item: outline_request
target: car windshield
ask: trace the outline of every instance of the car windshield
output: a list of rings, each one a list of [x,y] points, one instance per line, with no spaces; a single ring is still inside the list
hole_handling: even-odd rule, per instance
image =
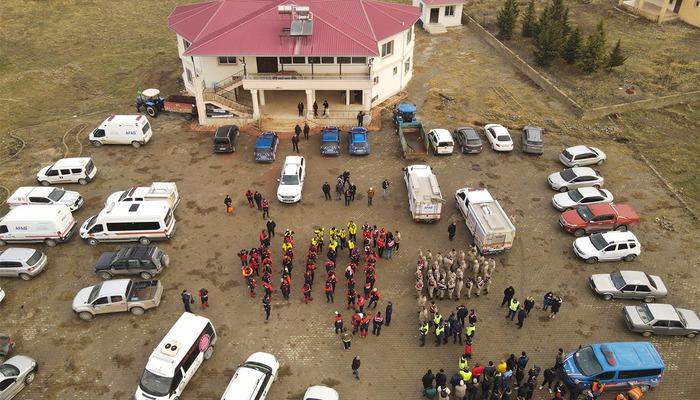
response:
[[[573,357],[576,365],[581,373],[586,376],[591,376],[596,375],[603,371],[602,367],[598,361],[596,356],[592,347],[588,346],[588,347],[583,348],[574,353]]]
[[[64,190],[56,188],[49,193],[48,198],[55,202],[59,201],[65,194],[66,193]]]
[[[511,140],[510,136],[506,135],[499,135],[497,138],[498,141],[503,142],[510,142]]]
[[[93,286],[88,298],[88,303],[92,303],[97,297],[101,289],[102,283]]]
[[[147,121],[143,127],[142,126],[142,131],[145,136],[150,129],[150,125]]]
[[[590,235],[590,240],[593,245],[597,250],[601,250],[606,247],[608,246],[608,242],[605,239],[602,234],[598,233],[591,236]]]
[[[568,192],[568,195],[572,201],[578,203],[583,197],[579,191],[577,190],[572,191]]]
[[[621,289],[627,284],[624,280],[620,271],[615,271],[610,274],[610,276],[611,280],[616,289]]]
[[[262,155],[266,155],[271,153],[272,149],[268,148],[256,148],[255,151],[255,153]]]
[[[32,266],[33,266],[41,259],[42,255],[43,254],[39,251],[35,251],[32,255],[27,261],[27,265]]]
[[[229,144],[229,139],[224,137],[220,137],[222,138],[216,138],[214,139],[214,143],[218,145],[225,145]]]
[[[646,304],[641,304],[643,305],[636,306],[636,309],[639,315],[639,316],[644,323],[649,323],[653,318],[653,317],[651,313]]]
[[[14,366],[10,364],[4,364],[0,365],[0,374],[1,374],[5,377],[9,377],[18,376],[20,371]]]
[[[95,224],[97,217],[97,215],[93,215],[95,216],[90,217],[87,222],[86,227],[88,230]]]
[[[566,150],[564,150],[561,154],[565,159],[570,160],[572,159],[572,155]]]
[[[562,171],[561,170],[560,175],[561,177],[564,181],[569,182],[576,178],[576,174],[574,173],[572,169],[566,169]]]
[[[299,183],[299,179],[297,175],[282,175],[280,183],[283,185],[298,185]]]
[[[580,217],[583,221],[589,221],[592,217],[592,213],[590,209],[586,206],[582,206],[577,209],[577,212]]]
[[[468,144],[473,145],[477,145],[481,143],[481,140],[477,138],[473,138],[475,139],[468,139],[467,142]]]
[[[362,133],[353,133],[353,141],[355,145],[359,146],[363,146],[365,141],[365,135]]]
[[[141,379],[139,385],[142,390],[147,393],[156,396],[164,396],[169,394],[172,381],[172,378],[164,377],[153,373],[145,369]]]
[[[645,273],[645,275],[651,287],[652,286],[654,289],[658,289],[656,284],[654,280],[653,280],[651,276]]]

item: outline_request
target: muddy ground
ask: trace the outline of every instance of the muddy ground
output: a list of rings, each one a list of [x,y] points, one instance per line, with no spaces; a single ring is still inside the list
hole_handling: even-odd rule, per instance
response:
[[[415,77],[406,90],[428,128],[501,122],[512,128],[516,152],[498,155],[487,148],[480,154],[427,158],[437,175],[446,201],[441,222],[429,226],[411,223],[400,169],[407,164],[399,156],[397,139],[388,124],[371,136],[372,154],[364,158],[320,158],[317,133],[300,146],[309,166],[302,203],[282,206],[274,198],[282,158],[291,153],[291,142],[283,139],[276,163],[265,165],[252,163],[252,135],[244,134],[235,155],[212,155],[210,132],[194,131],[177,117],[163,116],[152,122],[155,132],[153,141],[139,150],[128,147],[83,148],[86,132],[79,129],[81,122],[88,129],[102,120],[102,114],[36,127],[26,133],[27,147],[13,160],[5,162],[3,186],[31,185],[38,168],[66,154],[92,156],[99,170],[97,179],[86,187],[70,186],[84,195],[87,204],[75,216],[81,222],[99,211],[107,195],[132,185],[163,181],[177,181],[183,200],[176,213],[178,228],[176,237],[161,245],[171,256],[171,266],[160,276],[166,288],[161,306],[138,318],[129,314],[102,316],[89,323],[78,320],[70,308],[71,299],[80,288],[97,283],[92,267],[100,253],[116,247],[108,243],[93,248],[77,239],[52,249],[36,246],[49,254],[49,269],[32,281],[0,280],[8,296],[0,306],[3,313],[0,329],[17,338],[17,353],[35,357],[42,367],[36,380],[18,399],[130,399],[150,353],[182,311],[179,291],[208,287],[212,306],[201,314],[211,318],[221,338],[212,359],[202,366],[181,399],[219,399],[237,365],[255,350],[274,353],[282,364],[279,381],[273,385],[269,399],[299,399],[307,386],[322,383],[336,388],[344,399],[419,399],[421,375],[429,368],[454,372],[461,345],[419,348],[412,273],[417,249],[446,250],[465,247],[472,240],[460,221],[455,242],[447,243],[447,226],[451,218],[461,219],[451,199],[456,188],[484,185],[499,199],[519,231],[513,250],[498,257],[491,295],[462,302],[480,314],[472,363],[502,360],[509,354],[527,350],[533,364],[552,366],[557,347],[569,350],[593,342],[642,340],[641,336],[627,332],[621,317],[622,301],[606,302],[592,295],[585,282],[588,275],[627,267],[661,275],[671,290],[667,303],[700,311],[698,287],[698,244],[696,224],[627,145],[615,142],[605,132],[581,128],[552,101],[501,61],[484,66],[491,56],[488,48],[464,30],[453,36],[429,37],[419,34]],[[291,302],[285,304],[276,293],[270,323],[264,323],[260,300],[247,297],[235,252],[258,243],[256,233],[264,225],[260,214],[246,207],[243,192],[250,187],[271,199],[271,214],[279,229],[294,228],[298,246],[305,247],[315,226],[341,226],[350,219],[402,231],[401,251],[392,259],[379,261],[377,285],[384,295],[380,307],[393,300],[394,315],[391,327],[384,328],[381,336],[354,340],[351,351],[344,352],[331,324],[334,310],[343,310],[340,292],[335,304],[326,304],[317,282],[312,304],[302,303],[298,276],[294,282]],[[556,156],[563,147],[583,142],[603,148],[610,158],[600,169],[618,202],[630,202],[644,219],[636,231],[644,251],[632,264],[619,263],[587,265],[571,256],[572,237],[560,231],[545,176],[562,168]],[[693,372],[700,352],[696,338],[652,338],[668,368],[662,384],[648,399],[691,398],[700,388]],[[564,304],[558,318],[549,321],[541,310],[534,310],[521,331],[504,319],[500,293],[509,285],[515,286],[517,296],[534,295],[538,302],[549,289],[563,296]],[[348,168],[361,193],[355,203],[346,208],[340,201],[324,202],[320,186]],[[540,157],[521,154],[517,129],[530,121],[547,127],[545,154]],[[393,183],[389,196],[368,207],[364,193],[370,185],[376,189],[385,177]],[[360,354],[363,364],[359,383],[350,376],[350,360]],[[235,199],[234,216],[225,216],[222,199],[228,193]],[[443,314],[459,304],[456,300],[438,302]],[[131,112],[129,99],[113,111]],[[272,244],[278,261],[281,241],[276,237]],[[453,56],[460,70],[444,60]],[[537,392],[535,399],[547,399],[548,393]]]

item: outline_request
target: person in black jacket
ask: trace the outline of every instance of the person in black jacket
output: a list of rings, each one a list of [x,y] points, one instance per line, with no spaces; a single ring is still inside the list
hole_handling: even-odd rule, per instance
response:
[[[331,188],[328,182],[327,181],[323,183],[322,190],[324,194],[325,200],[332,200],[331,193],[330,195]]]
[[[443,369],[440,369],[438,373],[435,376],[436,387],[437,386],[442,387],[446,387],[447,379],[447,377]]]
[[[359,369],[361,364],[359,356],[355,356],[352,362],[351,367],[355,378],[359,380]]]
[[[433,381],[435,378],[430,368],[426,373],[422,378],[422,382],[424,390],[425,389],[432,388],[433,386]]]
[[[308,124],[309,123],[305,123],[303,129],[304,136],[307,141],[309,137],[310,128]]]
[[[539,387],[540,390],[543,389],[545,385],[547,385],[549,392],[552,393],[552,385],[554,382],[556,375],[556,371],[555,366],[551,368],[545,369],[543,375],[544,375],[544,379],[542,383]]]
[[[453,221],[449,224],[448,229],[448,233],[449,239],[451,242],[454,238],[456,233],[456,225],[454,221]]]
[[[511,299],[513,299],[515,292],[514,287],[510,286],[504,290],[504,296],[502,302],[501,307],[507,304],[509,304]]]

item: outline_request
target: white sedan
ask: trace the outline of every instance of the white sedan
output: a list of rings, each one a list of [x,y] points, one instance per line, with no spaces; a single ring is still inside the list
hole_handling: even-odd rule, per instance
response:
[[[301,201],[302,197],[302,193],[305,176],[305,159],[301,156],[287,156],[283,165],[280,179],[278,180],[279,184],[277,192],[277,197],[280,202],[287,203],[295,203]]]
[[[339,400],[339,395],[337,391],[331,388],[324,386],[317,385],[319,386],[313,386],[308,388],[304,395],[303,400]]]
[[[604,178],[598,174],[598,172],[589,167],[578,167],[563,170],[559,172],[549,175],[548,179],[548,183],[552,189],[562,192],[566,192],[572,189],[583,187],[594,187],[598,188],[604,184]]]
[[[606,154],[601,150],[597,148],[583,145],[580,145],[567,148],[561,152],[559,158],[562,163],[563,164],[568,167],[577,167],[596,164],[601,165],[607,158]]]
[[[484,126],[485,134],[491,146],[494,151],[513,151],[513,142],[508,129],[498,124],[488,124]]]
[[[572,190],[565,193],[559,193],[554,195],[552,199],[552,204],[558,211],[563,211],[577,207],[581,205],[587,205],[600,203],[604,203],[608,204],[613,202],[613,196],[611,192],[605,189],[600,189],[592,187],[583,187],[578,189]]]
[[[37,362],[33,359],[26,356],[19,355],[11,358],[0,365],[0,399],[7,400],[14,398],[26,386],[32,383],[35,378],[37,367]]]

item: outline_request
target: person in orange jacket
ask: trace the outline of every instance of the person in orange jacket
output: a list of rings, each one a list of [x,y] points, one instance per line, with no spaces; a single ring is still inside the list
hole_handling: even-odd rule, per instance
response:
[[[334,322],[335,334],[338,334],[343,332],[343,318],[341,314],[337,311],[336,310],[335,315]]]
[[[360,295],[358,295],[357,298],[357,305],[361,313],[362,312],[364,311],[365,300],[365,297]]]
[[[330,280],[326,280],[324,287],[325,295],[326,295],[327,303],[330,302],[334,302],[333,295],[333,286]]]
[[[360,329],[360,333],[361,337],[365,338],[367,336],[369,328],[370,321],[373,319],[371,317],[368,313],[361,321]]]
[[[307,283],[306,282],[302,288],[302,293],[304,297],[304,302],[307,303],[310,301],[312,301],[312,296],[311,298],[312,290],[311,285],[310,285]]]
[[[645,390],[638,386],[632,388],[627,392],[627,396],[628,400],[638,400],[642,398],[645,394],[646,390]]]

